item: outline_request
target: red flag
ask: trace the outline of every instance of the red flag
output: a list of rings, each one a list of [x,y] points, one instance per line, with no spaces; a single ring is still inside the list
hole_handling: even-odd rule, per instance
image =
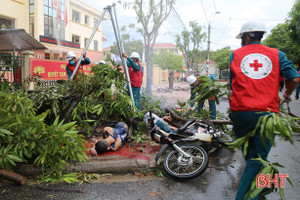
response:
[[[65,8],[65,25],[66,27],[68,23],[68,19],[67,8]]]
[[[57,10],[58,4],[57,0],[53,0],[52,3],[52,5],[53,9]]]
[[[58,9],[58,13],[57,20],[58,18],[58,23],[60,23],[61,19],[61,10],[59,5]]]

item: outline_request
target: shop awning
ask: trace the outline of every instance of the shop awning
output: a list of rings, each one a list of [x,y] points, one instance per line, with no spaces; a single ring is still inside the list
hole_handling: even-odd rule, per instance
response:
[[[0,51],[7,51],[26,50],[30,50],[47,49],[47,48],[33,37],[28,34],[24,29],[1,29],[0,32]]]

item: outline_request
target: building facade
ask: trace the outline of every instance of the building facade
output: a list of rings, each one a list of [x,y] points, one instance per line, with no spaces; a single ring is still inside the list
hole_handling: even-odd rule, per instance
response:
[[[73,51],[78,58],[86,46],[93,31],[102,13],[101,12],[78,0],[1,0],[2,5],[0,8],[0,27],[3,29],[23,29],[37,40],[47,47],[47,50],[34,51],[34,57],[40,59],[65,60],[68,51]],[[98,62],[103,59],[102,41],[105,40],[105,36],[102,31],[102,27],[101,23],[91,41],[87,53],[87,57],[89,57],[92,63],[94,62]],[[109,19],[105,15],[104,20]]]

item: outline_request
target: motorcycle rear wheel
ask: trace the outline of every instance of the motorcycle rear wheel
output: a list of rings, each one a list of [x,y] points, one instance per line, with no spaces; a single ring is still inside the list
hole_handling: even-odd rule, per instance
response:
[[[191,156],[190,158],[186,158],[182,155],[176,150],[174,149],[167,153],[167,154],[164,159],[163,165],[164,169],[168,175],[175,179],[182,180],[191,179],[196,177],[200,175],[204,172],[207,167],[208,163],[208,156],[206,151],[201,147],[197,145],[194,145],[180,144],[179,147]]]

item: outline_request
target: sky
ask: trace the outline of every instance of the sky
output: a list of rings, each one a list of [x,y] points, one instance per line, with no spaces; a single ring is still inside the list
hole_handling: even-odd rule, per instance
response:
[[[175,35],[181,33],[185,27],[190,31],[189,22],[191,21],[195,21],[203,27],[203,31],[207,33],[209,23],[211,27],[211,35],[210,39],[211,43],[211,50],[215,51],[215,50],[230,46],[231,50],[234,50],[240,47],[240,40],[235,38],[239,32],[241,27],[246,21],[253,20],[259,20],[264,23],[267,29],[267,34],[263,37],[265,38],[277,24],[282,23],[288,18],[288,14],[294,5],[295,0],[177,0],[174,6],[173,6],[179,17],[172,11],[168,18],[160,28],[156,43],[171,43],[175,44]],[[139,26],[136,19],[136,15],[134,10],[124,9],[122,5],[118,4],[116,0],[85,0],[83,2],[102,12],[103,8],[115,2],[116,4],[116,10],[119,27],[125,26],[133,23]],[[105,33],[107,41],[103,42],[103,48],[110,46],[115,42],[115,38],[112,25],[110,20],[105,20],[103,23],[103,32]],[[142,39],[141,35],[132,31],[131,34],[136,39]],[[207,50],[207,41],[204,41],[201,47],[203,50]],[[131,2],[134,0],[126,0]]]

